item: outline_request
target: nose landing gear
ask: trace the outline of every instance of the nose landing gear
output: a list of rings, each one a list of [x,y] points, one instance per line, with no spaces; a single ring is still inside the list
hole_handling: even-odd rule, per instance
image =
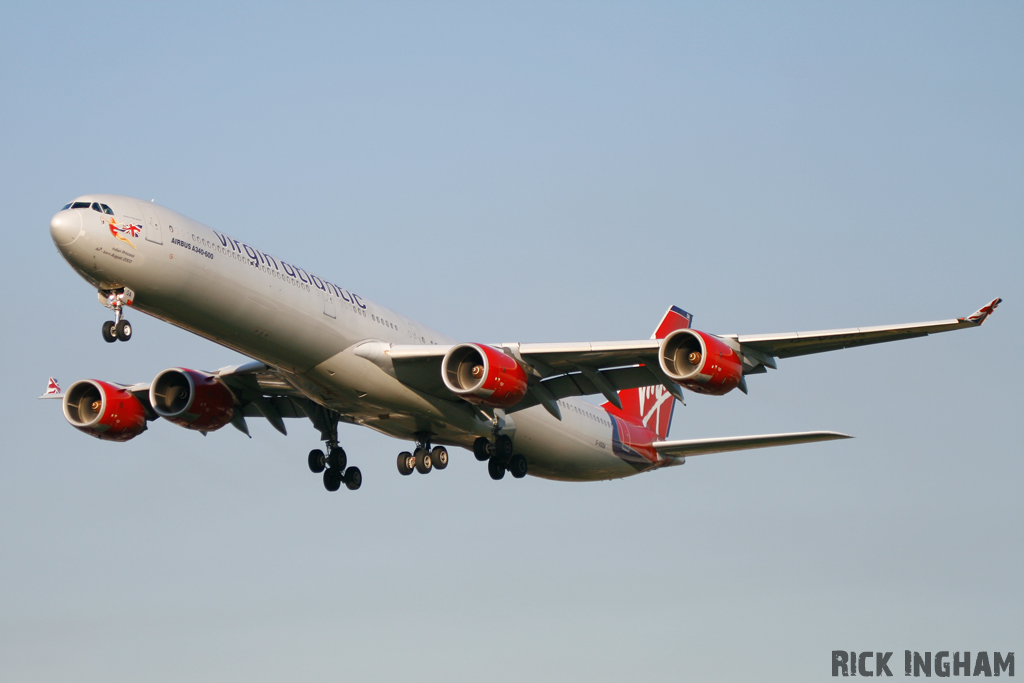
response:
[[[109,343],[116,341],[129,341],[132,335],[132,326],[123,316],[123,306],[131,303],[135,295],[129,288],[122,288],[118,290],[100,291],[100,298],[103,305],[114,310],[114,320],[104,322],[102,326],[102,338]]]

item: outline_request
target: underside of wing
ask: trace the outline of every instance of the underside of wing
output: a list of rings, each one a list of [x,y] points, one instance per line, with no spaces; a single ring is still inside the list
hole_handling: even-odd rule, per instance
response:
[[[982,324],[1000,303],[1001,299],[997,298],[969,316],[954,319],[897,325],[774,334],[744,335],[725,335],[740,344],[743,350],[749,350],[771,357],[784,358],[912,338],[960,329],[977,327]]]
[[[687,329],[677,330],[663,338],[615,342],[466,344],[454,345],[397,345],[370,339],[355,346],[354,354],[371,361],[409,387],[428,395],[457,402],[460,398],[513,412],[541,404],[553,415],[560,418],[557,400],[569,397],[601,394],[614,405],[619,406],[618,391],[662,384],[675,399],[683,400],[680,384],[696,392],[720,395],[735,388],[747,392],[745,375],[765,372],[774,367],[776,359],[924,336],[935,333],[980,326],[1002,300],[995,299],[968,317],[898,325],[776,334],[718,336]],[[453,391],[450,377],[446,377],[446,359],[451,354],[499,355],[507,367],[517,366],[524,373],[519,380],[524,390],[506,404],[488,403],[488,398],[470,397],[467,391]],[[474,371],[483,370],[485,363],[482,359]],[[680,359],[689,358],[690,366]],[[469,346],[477,351],[464,351]]]
[[[836,432],[824,431],[805,432],[702,439],[654,442],[653,446],[661,456],[680,458],[691,456],[805,443],[852,438],[848,435]]]
[[[241,405],[241,410],[235,416],[231,424],[247,435],[248,430],[245,417],[264,417],[276,429],[283,434],[287,434],[283,418],[310,418],[316,424],[322,408],[304,396],[277,370],[257,361],[242,365],[223,368],[215,372],[216,376],[230,388]]]
[[[618,401],[616,392],[625,389],[662,384],[666,380],[658,372],[657,360],[658,340],[639,340],[635,341],[598,343],[526,344],[513,343],[489,345],[517,362],[529,376],[529,390],[521,400],[507,408],[507,412],[514,412],[540,404],[557,414],[553,402],[566,397],[602,394],[614,403]],[[356,354],[368,359],[407,385],[426,394],[445,399],[458,399],[444,382],[442,363],[451,346],[431,345],[392,345],[369,341],[356,348]],[[679,389],[673,385],[674,395],[680,395]]]

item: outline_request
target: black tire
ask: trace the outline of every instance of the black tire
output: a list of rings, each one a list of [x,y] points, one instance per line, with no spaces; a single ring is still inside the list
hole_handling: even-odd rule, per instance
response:
[[[528,467],[526,459],[522,454],[514,454],[509,461],[508,469],[512,476],[518,479],[524,478],[527,473]]]
[[[430,472],[432,468],[432,460],[429,452],[422,448],[417,448],[415,452],[415,467],[418,472],[422,474],[425,474]]]
[[[490,477],[494,480],[500,480],[504,477],[506,470],[505,466],[499,461],[493,458],[488,461],[488,470]]]
[[[309,468],[314,474],[318,474],[324,471],[326,467],[326,457],[322,450],[318,449],[314,449],[309,452],[308,461]]]
[[[415,460],[412,454],[408,452],[401,452],[398,456],[397,464],[399,473],[404,476],[411,475],[415,468]]]
[[[445,447],[437,446],[431,450],[431,458],[433,467],[439,470],[442,470],[446,468],[448,464],[449,456]]]
[[[512,439],[506,435],[499,435],[496,440],[495,447],[496,454],[503,462],[507,462],[509,458],[513,455],[513,446]]]
[[[114,321],[105,321],[102,326],[102,337],[106,342],[111,343],[117,340],[115,325]]]
[[[350,467],[345,471],[344,478],[344,483],[349,490],[357,490],[360,488],[362,479],[361,472],[358,467]]]
[[[339,472],[345,470],[347,463],[347,457],[345,451],[340,447],[333,447],[330,451],[327,457],[327,465],[332,469],[338,470]]]
[[[117,323],[114,331],[117,339],[123,342],[126,342],[130,340],[132,335],[132,328],[130,323],[127,320],[123,319]]]
[[[324,486],[327,491],[334,492],[339,490],[342,482],[342,471],[331,468],[327,468],[323,474],[323,480]]]
[[[490,444],[489,440],[485,437],[479,437],[474,441],[473,448],[474,455],[478,461],[486,461],[489,457],[488,448]]]

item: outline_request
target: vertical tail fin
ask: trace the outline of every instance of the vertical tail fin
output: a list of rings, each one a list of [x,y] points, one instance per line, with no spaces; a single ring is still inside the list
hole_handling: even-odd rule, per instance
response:
[[[667,438],[675,403],[673,398],[663,386],[656,385],[619,391],[618,396],[622,405],[621,412],[610,403],[604,403],[603,408],[608,412],[642,423],[657,434],[660,439]],[[657,327],[651,339],[661,339],[676,330],[690,327],[693,315],[673,305],[668,310]]]

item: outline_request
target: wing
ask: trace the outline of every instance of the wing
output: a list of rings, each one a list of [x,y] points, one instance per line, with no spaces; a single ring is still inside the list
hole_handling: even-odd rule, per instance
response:
[[[719,438],[656,442],[652,444],[659,454],[668,457],[682,458],[691,456],[805,443],[852,438],[848,435],[836,432],[817,431],[809,432],[759,435]]]
[[[1001,298],[997,298],[969,316],[955,319],[899,325],[776,334],[748,335],[731,335],[725,336],[739,343],[743,349],[771,357],[784,358],[923,336],[943,332],[980,326],[1001,302]]]
[[[513,412],[540,404],[558,417],[556,400],[567,397],[600,394],[615,405],[619,405],[617,394],[620,390],[661,384],[678,400],[683,401],[681,390],[662,370],[659,361],[660,339],[616,342],[540,343],[508,343],[491,345],[518,360],[530,377],[529,393],[508,412]],[[742,359],[744,375],[766,372],[766,368],[776,368],[775,359],[923,336],[936,333],[980,326],[1002,300],[997,298],[968,317],[939,321],[876,327],[760,335],[726,335],[718,337],[737,351]],[[451,345],[395,345],[369,340],[357,346],[354,353],[371,361],[410,387],[436,397],[452,400],[459,398],[447,389],[441,377],[441,362]],[[744,381],[739,388],[746,390]]]
[[[283,375],[273,368],[256,361],[242,365],[226,367],[209,374],[217,377],[230,389],[238,407],[231,422],[239,430],[249,436],[246,417],[263,417],[282,434],[287,434],[283,418],[309,418],[317,425],[325,410],[304,396],[288,382]],[[150,383],[124,384],[111,383],[133,394],[143,406],[147,421],[153,421],[159,417],[150,404]],[[65,398],[54,379],[50,378],[48,389],[40,398]]]
[[[305,397],[277,370],[258,361],[253,361],[242,365],[223,368],[213,373],[231,389],[242,408],[232,421],[233,425],[245,434],[249,434],[244,417],[264,417],[276,429],[283,434],[287,434],[283,418],[310,418],[316,427],[325,409]]]
[[[554,402],[565,397],[601,394],[614,404],[619,405],[617,392],[621,390],[664,383],[678,400],[684,400],[679,387],[668,379],[657,365],[658,339],[640,341],[548,344],[529,344],[511,343],[490,345],[519,361],[530,377],[529,393],[507,413],[542,404],[558,418],[558,409]],[[395,345],[377,341],[369,341],[356,346],[355,355],[368,359],[405,384],[428,395],[450,400],[462,400],[446,387],[442,379],[441,362],[453,345]]]

